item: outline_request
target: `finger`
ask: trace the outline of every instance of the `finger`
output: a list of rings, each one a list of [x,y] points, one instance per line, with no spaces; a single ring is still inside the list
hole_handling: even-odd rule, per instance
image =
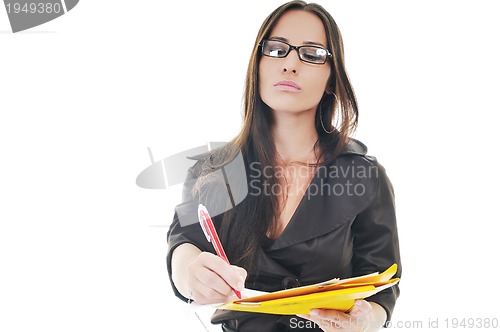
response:
[[[333,321],[339,321],[337,322],[345,321],[350,319],[350,316],[347,314],[338,310],[326,309],[312,309],[310,312],[310,316],[316,318]]]
[[[243,280],[246,280],[247,276],[247,271],[243,268],[235,265],[231,265],[231,268],[237,273],[238,273]]]
[[[197,303],[204,304],[213,303],[228,302],[232,296],[233,293],[231,288],[227,284],[219,275],[208,269],[202,267],[192,271],[188,283],[192,293],[192,297]]]
[[[243,290],[244,286],[244,275],[246,278],[246,272],[247,271],[243,272],[239,269],[235,269],[225,261],[221,258],[217,256],[210,253],[202,253],[200,258],[202,261],[205,267],[211,270],[220,276],[230,287],[235,289],[239,291]]]
[[[198,285],[192,292],[192,298],[196,303],[203,304],[223,303],[229,301],[229,297],[220,294],[212,289],[203,285]]]
[[[196,302],[204,304],[210,303],[225,302],[231,293],[231,289],[223,279],[216,273],[206,267],[204,261],[207,259],[202,257],[201,259],[197,259],[188,266],[189,275],[188,273],[188,286],[193,294],[193,298]]]
[[[302,318],[307,319],[317,324],[322,327],[326,331],[334,330],[342,328],[342,329],[350,327],[352,325],[349,316],[342,312],[337,310],[321,309],[312,309],[309,315],[302,315]]]
[[[199,269],[193,274],[195,286],[193,284],[193,288],[203,295],[208,298],[216,298],[218,299],[223,298],[227,298],[231,296],[232,290],[225,280],[221,278],[219,274],[207,268],[204,267]]]
[[[323,331],[335,331],[339,329],[343,329],[349,327],[349,324],[344,323],[339,320],[335,317],[331,316],[326,317],[319,313],[312,311],[315,315],[311,315],[300,314],[296,316],[310,321],[316,324],[321,327]]]
[[[350,316],[353,317],[360,318],[367,317],[370,313],[372,310],[372,306],[367,301],[363,300],[356,300],[353,308],[350,312]]]

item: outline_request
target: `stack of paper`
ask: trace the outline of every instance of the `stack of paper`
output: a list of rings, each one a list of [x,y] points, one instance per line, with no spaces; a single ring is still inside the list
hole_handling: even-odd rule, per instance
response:
[[[232,301],[219,306],[218,309],[274,314],[290,315],[301,314],[309,314],[310,310],[315,308],[332,309],[347,311],[351,309],[356,299],[363,299],[373,295],[387,288],[391,287],[399,282],[399,278],[390,279],[397,272],[397,265],[395,264],[382,273],[374,273],[362,276],[346,279],[334,279],[312,285],[300,287]]]

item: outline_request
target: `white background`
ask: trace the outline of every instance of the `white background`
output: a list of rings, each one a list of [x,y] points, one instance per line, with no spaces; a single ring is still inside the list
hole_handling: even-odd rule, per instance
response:
[[[261,22],[282,1],[190,1],[81,1],[69,14],[23,33],[11,34],[6,12],[0,7],[0,331],[172,331],[174,324],[187,326],[186,331],[204,330],[172,294],[165,265],[167,227],[180,197],[178,187],[166,191],[141,189],[135,185],[135,177],[151,163],[146,148],[151,147],[156,160],[210,141],[230,140],[240,129],[242,87],[250,51]],[[344,37],[347,67],[360,104],[360,127],[355,137],[367,144],[370,152],[385,166],[395,188],[403,267],[402,292],[393,319],[409,324],[438,319],[442,329],[446,318],[499,318],[496,281],[498,241],[494,227],[498,222],[498,111],[499,65],[498,34],[500,30],[495,1],[322,1],[338,22]]]

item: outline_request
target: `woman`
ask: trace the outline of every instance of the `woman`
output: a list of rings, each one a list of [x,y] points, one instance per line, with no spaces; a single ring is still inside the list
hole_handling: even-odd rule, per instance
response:
[[[211,153],[195,157],[199,160],[189,172],[185,187],[182,208],[177,210],[168,234],[169,248],[167,263],[170,279],[176,295],[185,301],[193,300],[202,304],[224,302],[234,299],[233,290],[241,290],[245,287],[265,291],[273,291],[316,283],[336,277],[345,278],[384,270],[396,262],[399,266],[396,277],[402,276],[392,187],[383,169],[374,158],[366,155],[366,146],[348,137],[356,127],[358,111],[356,100],[344,67],[342,38],[334,20],[321,6],[293,0],[277,8],[264,22],[257,36],[247,72],[243,127],[239,135],[229,144]],[[400,289],[396,285],[364,300],[359,300],[349,313],[332,310],[313,310],[309,315],[285,316],[219,311],[212,318],[212,323],[222,323],[223,331],[334,331],[340,329],[351,331],[378,330],[390,317]],[[197,219],[195,209],[198,203],[217,200],[214,190],[222,181],[214,172],[232,161],[240,152],[245,164],[248,193],[244,200],[226,212],[213,218],[232,266],[215,255],[198,224],[181,225],[179,217]]]

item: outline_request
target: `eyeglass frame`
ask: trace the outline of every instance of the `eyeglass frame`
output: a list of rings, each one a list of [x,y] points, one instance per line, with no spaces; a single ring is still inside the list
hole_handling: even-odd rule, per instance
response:
[[[295,46],[288,43],[282,40],[276,39],[264,39],[259,43],[260,49],[260,53],[264,56],[277,59],[280,58],[285,58],[289,55],[292,50],[296,50],[297,52],[298,57],[301,61],[312,64],[321,65],[325,64],[328,59],[328,58],[332,58],[332,53],[327,49],[323,47],[315,45],[307,45]],[[304,48],[302,47],[311,47],[325,50],[327,53],[326,57],[324,62],[321,63],[313,62],[306,60],[301,57],[300,48]],[[286,54],[282,56],[274,56],[268,55],[264,53],[264,46],[267,41],[279,42],[284,44],[288,46],[289,48]]]

